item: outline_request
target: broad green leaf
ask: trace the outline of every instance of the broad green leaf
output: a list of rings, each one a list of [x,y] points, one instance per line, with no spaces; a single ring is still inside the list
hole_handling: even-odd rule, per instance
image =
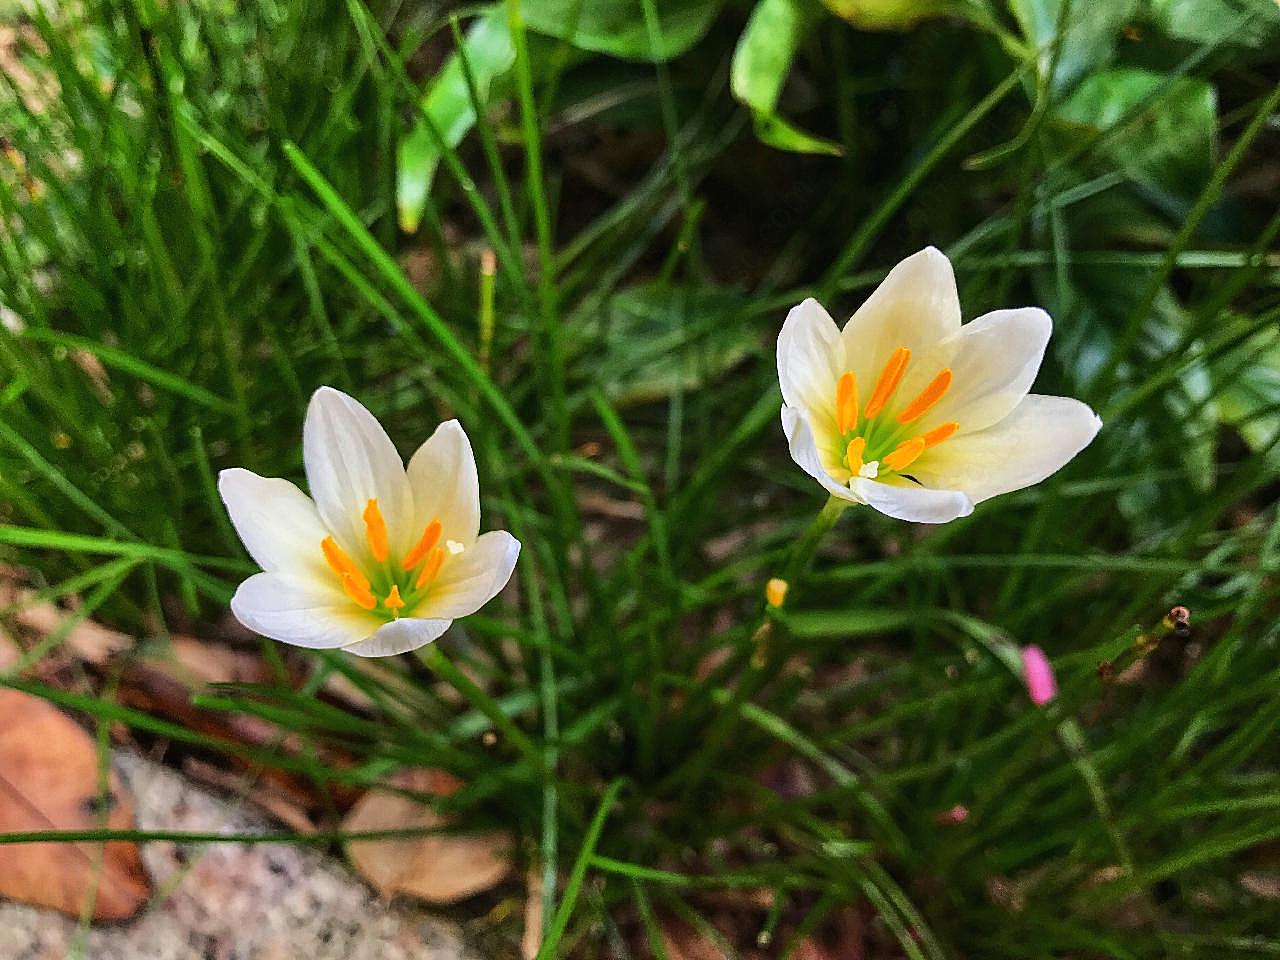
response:
[[[619,403],[641,402],[667,396],[679,389],[692,390],[705,385],[750,354],[752,345],[743,338],[741,324],[737,322],[747,302],[737,291],[708,287],[692,291],[677,290],[655,281],[627,288],[610,299],[604,321],[604,355],[590,360],[598,382],[606,385],[610,398]]]
[[[1067,91],[1093,71],[1104,66],[1112,59],[1122,28],[1131,21],[1138,8],[1139,0],[1105,0],[1098,2],[1083,0],[1065,0],[1070,2],[1064,36],[1058,41],[1060,48],[1052,79],[1054,91]],[[1063,0],[1010,0],[1010,7],[1020,26],[1028,46],[1037,56],[1037,68],[1043,79],[1053,62],[1053,50]]]
[[[401,228],[407,232],[416,231],[440,158],[439,145],[427,122],[420,118],[400,146],[398,161],[397,202]],[[450,147],[456,147],[477,120],[459,54],[454,52],[429,84],[422,102],[423,109],[443,141]],[[515,52],[505,15],[501,8],[493,7],[476,20],[466,34],[465,55],[475,81],[479,98],[486,103],[492,98],[494,83],[506,75],[514,63]]]
[[[1244,351],[1253,354],[1254,361],[1240,369],[1238,358],[1226,358],[1214,366],[1213,375],[1219,390],[1216,400],[1221,420],[1236,427],[1251,450],[1258,452],[1269,448],[1269,460],[1275,469],[1280,469],[1280,450],[1270,445],[1280,431],[1280,342],[1272,333],[1264,333],[1255,338]]]
[[[1164,188],[1186,196],[1198,193],[1211,172],[1217,143],[1217,98],[1213,87],[1206,81],[1190,77],[1175,78],[1138,68],[1123,67],[1102,71],[1084,79],[1057,111],[1058,120],[1099,131],[1110,129],[1141,102],[1159,97],[1155,104],[1129,123],[1122,135],[1107,140],[1102,149],[1109,160],[1129,172],[1157,181]]]
[[[1280,37],[1280,6],[1272,0],[1149,0],[1146,16],[1168,36],[1191,42],[1213,44],[1223,42],[1246,46],[1259,47]]]
[[[838,144],[805,133],[777,115],[776,107],[783,86],[799,47],[811,27],[822,15],[821,9],[811,0],[762,0],[756,6],[734,52],[731,74],[731,87],[735,97],[753,110],[756,134],[762,142],[791,152],[834,154],[842,152]]]
[[[612,0],[525,0],[520,7],[528,29],[553,37],[566,40],[576,47],[629,60],[662,61],[681,55],[706,34],[721,5],[720,0],[655,0],[659,39],[656,51],[645,22],[643,3]]]

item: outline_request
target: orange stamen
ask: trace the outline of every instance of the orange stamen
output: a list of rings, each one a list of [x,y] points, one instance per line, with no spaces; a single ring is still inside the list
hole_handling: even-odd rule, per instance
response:
[[[331,535],[322,540],[321,547],[326,560],[331,569],[341,578],[349,577],[357,584],[367,591],[369,586],[369,581],[350,557],[336,542]]]
[[[343,589],[347,596],[359,606],[367,610],[372,610],[377,604],[377,600],[366,583],[361,583],[349,574],[344,574],[342,578]]]
[[[445,558],[445,551],[439,547],[435,547],[429,553],[425,563],[415,583],[415,589],[420,589],[427,585],[436,577]]]
[[[930,382],[897,416],[897,422],[904,424],[908,423],[918,418],[934,406],[948,390],[952,381],[952,372],[950,368],[944,368]]]
[[[376,497],[368,500],[363,516],[366,527],[366,532],[369,545],[374,558],[379,562],[386,562],[389,552],[386,523],[380,511]]]
[[[865,437],[857,437],[849,443],[846,452],[846,461],[851,472],[855,476],[859,474],[864,464],[863,455],[865,450],[866,442]]]
[[[394,617],[398,617],[398,611],[405,606],[405,602],[401,597],[399,592],[398,585],[393,584],[389,593],[383,602],[383,606],[387,609],[392,611]]]
[[[918,458],[924,450],[926,445],[923,437],[917,437],[900,443],[897,448],[882,459],[882,463],[891,470],[900,471],[908,466]]]
[[[433,519],[426,527],[416,546],[406,555],[402,562],[402,569],[409,570],[415,568],[436,544],[441,536],[442,526],[438,519]]]
[[[948,422],[932,429],[921,436],[925,444],[926,449],[932,447],[944,441],[950,437],[958,430],[960,426],[958,422]]]
[[[843,435],[854,428],[858,421],[858,395],[856,378],[852,371],[846,371],[841,377],[837,386],[837,424],[839,432]]]
[[[896,389],[901,380],[910,359],[911,351],[903,346],[894,350],[881,373],[865,409],[864,414],[867,419],[871,419],[879,414]]]

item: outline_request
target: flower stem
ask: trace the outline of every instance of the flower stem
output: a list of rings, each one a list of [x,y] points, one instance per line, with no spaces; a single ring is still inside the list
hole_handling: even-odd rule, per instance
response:
[[[449,683],[478,710],[492,721],[533,765],[535,769],[542,770],[544,766],[544,757],[542,752],[530,738],[503,711],[500,705],[446,657],[438,644],[433,643],[419,649],[418,656],[423,664]]]
[[[744,656],[749,667],[736,686],[724,709],[719,711],[702,747],[663,779],[658,791],[699,779],[725,745],[739,720],[741,706],[753,697],[777,671],[770,668],[777,665],[780,655],[776,649],[768,656],[761,655],[773,626],[769,610],[766,606],[749,638],[748,646],[730,667],[729,672],[739,667]],[[791,587],[807,572],[822,541],[850,503],[832,495],[801,537],[793,545],[784,564],[782,577]],[[714,687],[720,681],[710,677],[706,683]]]

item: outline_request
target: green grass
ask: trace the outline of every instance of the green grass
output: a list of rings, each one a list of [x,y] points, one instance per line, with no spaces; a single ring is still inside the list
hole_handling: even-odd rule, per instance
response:
[[[662,922],[709,923],[715,890],[769,889],[775,900],[725,933],[741,956],[788,956],[805,933],[831,937],[838,914],[862,916],[871,957],[1244,957],[1280,954],[1275,904],[1239,882],[1243,872],[1272,870],[1280,802],[1280,524],[1280,287],[1276,30],[1270,4],[1145,4],[1091,33],[1069,6],[1023,0],[895,33],[869,33],[815,14],[778,110],[843,149],[840,157],[792,154],[761,145],[729,88],[729,61],[751,5],[727,4],[702,36],[656,0],[636,4],[620,59],[596,52],[597,4],[549,36],[542,2],[484,8],[512,32],[514,64],[483,94],[492,64],[464,62],[456,92],[480,119],[458,147],[418,108],[424,85],[465,32],[431,5],[327,0],[239,5],[93,0],[23,20],[21,59],[36,82],[0,72],[0,300],[13,322],[0,329],[0,560],[29,570],[40,598],[82,595],[82,612],[162,647],[170,630],[221,638],[234,585],[254,569],[229,528],[213,479],[229,465],[300,480],[300,425],[310,391],[332,383],[367,403],[407,454],[442,418],[460,417],[479,456],[486,528],[509,528],[524,544],[516,591],[378,679],[344,656],[263,647],[269,663],[304,664],[305,683],[223,687],[196,699],[203,709],[256,716],[358,758],[340,770],[277,747],[248,747],[112,701],[49,686],[34,669],[65,637],[44,637],[3,681],[106,725],[350,788],[379,783],[400,765],[446,767],[467,785],[440,805],[469,825],[515,825],[522,863],[544,874],[544,956],[660,956]],[[762,621],[762,589],[821,510],[820,490],[789,461],[780,431],[773,345],[787,307],[812,293],[846,316],[895,261],[930,242],[953,256],[967,318],[1004,305],[1043,304],[1056,329],[1036,391],[1081,396],[1107,423],[1095,443],[1056,478],[923,531],[856,508],[845,512],[783,610]],[[415,123],[440,157],[417,234],[397,232],[397,156]],[[1057,665],[1062,694],[1047,710],[1030,707],[1018,677],[1018,645],[1039,643]],[[313,696],[330,674],[345,674],[376,706],[364,716]],[[1174,603],[1193,612],[1189,637],[1161,625]],[[512,919],[486,934],[510,951],[520,932]],[[938,819],[957,803],[970,812],[960,825]],[[680,50],[656,65],[646,51]]]

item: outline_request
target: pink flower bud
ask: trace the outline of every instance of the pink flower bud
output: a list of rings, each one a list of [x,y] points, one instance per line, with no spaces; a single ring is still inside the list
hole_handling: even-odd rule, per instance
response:
[[[1037,645],[1030,645],[1022,648],[1022,658],[1024,677],[1030,699],[1037,706],[1043,705],[1055,698],[1057,691],[1056,681],[1052,666],[1043,651]]]

